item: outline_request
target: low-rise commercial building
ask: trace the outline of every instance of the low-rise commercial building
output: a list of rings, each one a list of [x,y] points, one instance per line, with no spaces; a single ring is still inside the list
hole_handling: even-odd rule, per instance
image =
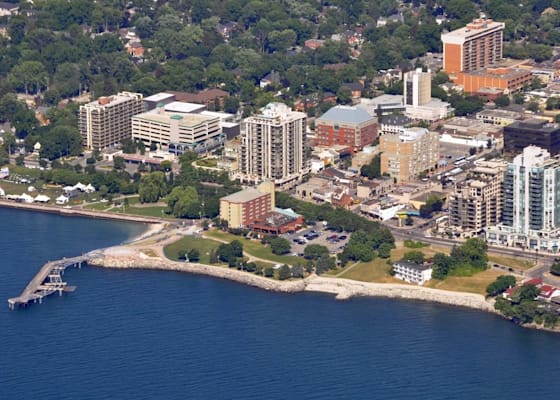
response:
[[[504,127],[504,151],[511,154],[520,154],[525,147],[532,145],[545,149],[552,155],[556,155],[560,153],[560,126],[557,124],[552,124],[542,119],[532,118],[521,121],[517,121],[509,125]]]

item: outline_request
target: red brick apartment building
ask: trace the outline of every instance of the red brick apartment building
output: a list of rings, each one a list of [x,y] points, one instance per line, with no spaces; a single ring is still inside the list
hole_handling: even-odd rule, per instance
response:
[[[328,111],[316,120],[316,145],[323,146],[343,145],[351,147],[355,152],[374,142],[377,137],[377,120],[365,111],[356,107],[342,106],[335,106]]]

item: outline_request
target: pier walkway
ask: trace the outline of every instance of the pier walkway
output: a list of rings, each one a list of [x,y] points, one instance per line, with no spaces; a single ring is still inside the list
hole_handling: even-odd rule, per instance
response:
[[[43,298],[57,292],[60,296],[64,292],[74,291],[75,287],[69,286],[62,280],[62,276],[66,268],[73,266],[80,268],[82,264],[97,255],[98,251],[94,251],[77,257],[67,258],[46,263],[29,283],[18,297],[8,299],[9,308],[13,310],[17,307],[26,307],[31,303],[42,302]]]

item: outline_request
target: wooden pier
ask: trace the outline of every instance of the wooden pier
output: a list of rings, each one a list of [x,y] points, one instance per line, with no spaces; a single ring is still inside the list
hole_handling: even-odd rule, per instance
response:
[[[93,257],[94,252],[80,256],[49,262],[43,265],[43,266],[18,297],[8,299],[9,308],[13,310],[17,307],[26,307],[32,303],[42,303],[43,298],[52,294],[57,293],[61,296],[63,292],[72,292],[76,287],[69,286],[62,279],[65,269],[71,266],[81,268],[82,264]]]

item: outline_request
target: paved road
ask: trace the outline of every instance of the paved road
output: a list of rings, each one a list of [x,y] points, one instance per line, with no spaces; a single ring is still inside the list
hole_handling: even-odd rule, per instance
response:
[[[521,258],[533,262],[537,259],[537,266],[527,270],[527,275],[531,277],[539,277],[549,269],[549,265],[554,261],[554,255],[540,253],[536,257],[535,252],[512,248],[508,248],[493,246],[489,246],[489,251],[494,254],[502,255],[515,258]],[[408,239],[415,240],[419,240],[426,243],[447,247],[452,247],[464,241],[433,237],[426,237],[422,228],[418,227],[409,229],[405,229],[388,226],[396,240],[401,240]]]

